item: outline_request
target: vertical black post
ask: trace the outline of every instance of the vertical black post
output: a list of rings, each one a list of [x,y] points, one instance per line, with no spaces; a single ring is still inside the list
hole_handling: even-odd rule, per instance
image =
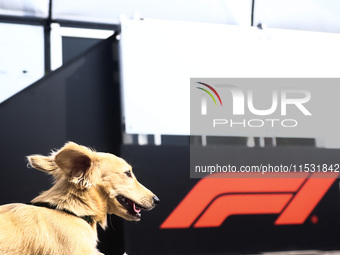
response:
[[[51,33],[52,13],[52,0],[49,0],[49,11],[47,19],[44,25],[44,52],[45,70],[45,74],[49,73],[51,70],[51,41],[50,37]]]
[[[252,0],[252,4],[251,15],[251,26],[255,25],[254,24],[254,14],[255,0]]]

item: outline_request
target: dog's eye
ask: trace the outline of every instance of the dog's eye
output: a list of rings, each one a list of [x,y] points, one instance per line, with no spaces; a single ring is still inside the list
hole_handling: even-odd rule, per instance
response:
[[[129,170],[125,172],[126,175],[131,178],[132,176],[132,174],[130,170]]]

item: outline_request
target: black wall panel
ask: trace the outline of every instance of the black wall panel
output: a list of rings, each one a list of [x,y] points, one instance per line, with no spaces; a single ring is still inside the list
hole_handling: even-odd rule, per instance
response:
[[[82,38],[74,37],[67,37],[63,36],[62,39],[62,56],[63,64],[67,63],[72,60],[83,52],[92,47],[96,44],[103,40],[101,39]]]
[[[263,252],[278,251],[317,250],[340,250],[340,244],[340,206],[339,179],[333,176],[339,176],[340,169],[338,167],[333,175],[331,184],[324,189],[321,185],[317,184],[312,191],[304,195],[303,201],[314,201],[317,187],[326,191],[313,209],[303,223],[275,225],[275,222],[290,204],[290,202],[278,213],[257,213],[234,214],[226,218],[219,227],[200,227],[194,226],[217,199],[228,196],[249,196],[266,195],[275,196],[275,200],[282,195],[288,194],[287,191],[267,191],[267,193],[251,192],[218,194],[207,206],[191,225],[186,227],[161,228],[164,223],[194,187],[198,186],[202,179],[190,179],[190,151],[189,146],[144,146],[124,145],[122,149],[122,156],[134,166],[134,172],[141,183],[152,190],[161,200],[160,204],[151,212],[142,212],[142,221],[137,223],[127,221],[124,225],[126,250],[128,254],[158,254],[254,254]],[[293,163],[310,162],[329,164],[338,164],[340,151],[323,149],[296,147],[266,148],[250,148],[238,146],[208,146],[199,148],[203,158],[207,155],[223,153],[225,162],[233,164],[239,162],[245,165],[251,165],[257,162],[269,162],[273,165],[288,164],[290,158]],[[190,211],[195,210],[195,204],[205,198],[205,194],[213,190],[223,190],[226,186],[217,183],[208,189],[200,190],[200,197],[190,201],[191,205],[183,214],[183,220],[190,218]],[[275,178],[280,185],[276,187],[285,189],[294,178]],[[303,178],[304,182],[299,189],[292,192],[292,200],[307,186],[308,180]],[[232,204],[224,203],[221,211],[232,208],[238,208],[240,200]],[[258,204],[246,206],[247,210],[256,210]],[[257,182],[256,178],[248,178],[247,182],[252,185]],[[266,185],[271,185],[272,179],[264,178]],[[297,211],[300,213],[306,208],[302,207]],[[208,219],[215,219],[217,214]],[[321,181],[326,178],[317,178]]]

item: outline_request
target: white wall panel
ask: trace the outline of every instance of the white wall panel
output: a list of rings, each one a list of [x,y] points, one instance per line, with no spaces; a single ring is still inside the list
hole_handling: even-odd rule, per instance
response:
[[[254,27],[246,27],[200,23],[153,20],[138,21],[134,20],[126,20],[122,23],[121,46],[121,53],[124,112],[127,133],[134,134],[170,134],[185,135],[189,134],[190,115],[189,108],[190,96],[189,92],[190,84],[190,78],[247,77],[274,77],[278,78],[311,77],[340,77],[340,71],[338,63],[340,58],[340,34],[308,32],[292,30],[272,29],[260,30]]]
[[[62,0],[53,0],[53,19],[60,19],[97,22],[106,23],[119,23],[120,16],[124,15],[131,18],[138,12],[141,17],[146,18],[169,19],[173,20],[194,21],[240,25],[251,25],[251,0],[161,0],[107,0],[99,0],[95,1],[91,0],[76,1]]]
[[[324,32],[333,32],[340,33],[340,1],[336,0],[255,0],[254,24],[265,23],[268,28],[276,28],[293,29]]]
[[[49,0],[1,0],[0,3],[0,15],[21,16],[38,17],[42,18],[46,18],[48,15],[49,4]]]
[[[20,91],[40,78],[44,75],[44,46],[43,27],[36,26],[20,25],[8,24],[0,23],[0,35],[1,33],[0,42],[0,103]]]

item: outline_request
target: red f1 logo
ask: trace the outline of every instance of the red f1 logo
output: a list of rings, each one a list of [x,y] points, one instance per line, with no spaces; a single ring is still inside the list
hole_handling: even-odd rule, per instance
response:
[[[230,215],[269,214],[279,214],[274,224],[276,225],[303,224],[316,206],[329,189],[340,173],[327,173],[326,178],[324,173],[316,173],[312,174],[306,173],[296,174],[292,177],[276,178],[260,178],[253,174],[244,174],[242,178],[232,178],[226,173],[223,174],[218,174],[220,178],[212,178],[208,177],[199,181],[161,225],[160,229],[179,228],[188,228],[192,226],[195,228],[212,227],[219,227]]]

